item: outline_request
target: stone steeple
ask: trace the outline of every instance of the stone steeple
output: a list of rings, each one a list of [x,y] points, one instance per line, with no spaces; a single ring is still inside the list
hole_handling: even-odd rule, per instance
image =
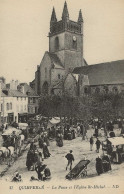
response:
[[[56,22],[57,22],[57,20],[55,10],[53,6],[52,16],[51,14],[50,26],[51,25]]]
[[[69,14],[66,1],[65,2],[62,15],[62,20],[64,21],[68,21],[69,19]]]
[[[79,12],[78,23],[82,23],[83,21],[82,13],[81,8]]]

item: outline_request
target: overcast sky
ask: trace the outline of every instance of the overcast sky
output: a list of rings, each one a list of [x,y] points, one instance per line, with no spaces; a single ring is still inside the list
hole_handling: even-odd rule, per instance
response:
[[[12,79],[17,79],[21,82],[28,82],[33,80],[35,72],[42,59],[44,52],[48,50],[49,46],[48,36],[49,28],[49,24],[51,16],[52,8],[54,5],[57,16],[57,19],[60,21],[65,0],[0,0],[0,76],[4,76],[8,82]],[[78,17],[79,9],[82,9],[82,11],[84,22],[84,57],[89,65],[98,63],[111,61],[124,59],[124,0],[67,0],[68,7],[70,19],[76,21]]]

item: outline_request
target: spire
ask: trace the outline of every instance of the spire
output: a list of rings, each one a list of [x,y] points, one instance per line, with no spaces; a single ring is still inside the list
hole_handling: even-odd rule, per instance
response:
[[[84,22],[83,21],[82,13],[81,8],[79,12],[78,23]]]
[[[57,20],[55,10],[53,6],[53,9],[51,17],[51,22],[57,22]]]
[[[67,20],[65,21],[69,20],[69,16],[66,0],[65,2],[62,15],[62,20]]]

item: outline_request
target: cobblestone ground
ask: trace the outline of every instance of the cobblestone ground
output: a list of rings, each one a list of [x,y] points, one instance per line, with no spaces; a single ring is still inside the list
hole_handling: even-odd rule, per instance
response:
[[[86,178],[97,176],[95,166],[95,160],[98,155],[102,154],[102,150],[100,148],[100,153],[96,153],[95,147],[95,143],[94,146],[93,151],[90,151],[90,149],[89,140],[83,140],[83,142],[81,137],[77,137],[76,139],[68,141],[69,140],[64,140],[64,146],[62,147],[57,147],[55,141],[51,142],[50,143],[49,149],[51,154],[51,157],[47,159],[44,160],[44,164],[48,164],[46,165],[50,168],[52,176],[52,180],[61,180],[59,181],[65,180],[65,177],[69,170],[67,172],[66,169],[67,161],[65,157],[65,155],[70,151],[68,150],[73,150],[73,154],[75,158],[75,160],[73,164],[73,168],[82,158],[83,160],[84,156],[91,161],[89,165],[88,166],[88,177]],[[23,154],[23,155],[19,157],[17,161],[14,162],[14,163],[5,174],[2,178],[1,176],[1,180],[4,180],[11,181],[12,176],[17,169],[18,171],[22,176],[23,181],[26,180],[30,180],[30,177],[33,176],[37,178],[37,175],[35,171],[28,171],[25,164],[26,164],[26,160],[27,152],[29,148],[29,144],[26,150]],[[102,176],[104,177],[108,175],[115,175],[123,171],[124,173],[124,164],[118,165],[117,164],[115,165],[116,164],[112,165],[112,171],[108,173],[106,173],[100,176],[101,178]],[[43,150],[38,149],[41,151]],[[120,172],[119,170],[120,168]]]

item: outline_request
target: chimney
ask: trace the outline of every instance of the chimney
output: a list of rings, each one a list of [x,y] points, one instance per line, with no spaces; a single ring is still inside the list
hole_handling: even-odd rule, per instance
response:
[[[21,86],[21,92],[24,94],[25,93],[24,86]]]

